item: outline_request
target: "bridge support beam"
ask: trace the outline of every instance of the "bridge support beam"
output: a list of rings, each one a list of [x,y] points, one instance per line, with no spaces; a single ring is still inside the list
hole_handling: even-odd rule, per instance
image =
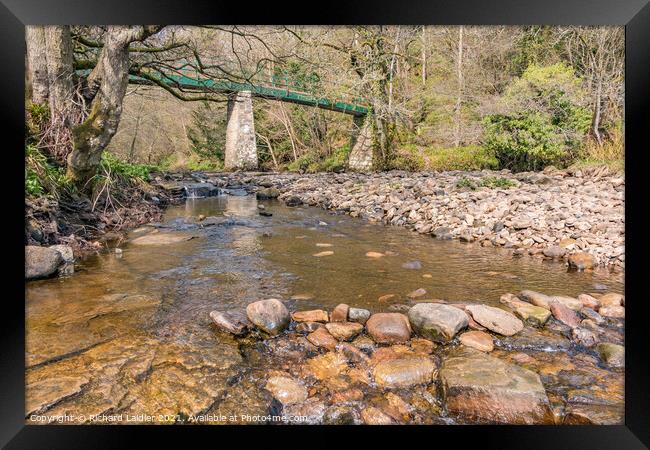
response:
[[[353,126],[350,147],[351,150],[349,155],[348,166],[350,170],[363,172],[373,170],[373,142],[371,116],[368,115],[364,116],[353,116]]]
[[[251,91],[243,91],[230,95],[227,107],[227,121],[225,155],[225,170],[256,170],[258,167],[258,161],[251,94]]]

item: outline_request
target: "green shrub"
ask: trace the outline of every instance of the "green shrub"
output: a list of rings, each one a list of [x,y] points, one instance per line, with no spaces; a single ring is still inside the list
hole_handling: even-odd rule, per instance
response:
[[[292,172],[298,172],[303,173],[308,172],[308,168],[313,171],[317,171],[319,170],[314,170],[316,166],[315,165],[317,162],[312,154],[305,154],[289,164],[286,169]]]
[[[418,171],[426,169],[426,161],[421,151],[413,144],[408,144],[403,146],[398,150],[395,153],[389,164],[388,169],[404,170],[409,171]]]
[[[100,167],[106,174],[118,175],[128,179],[135,178],[145,181],[149,181],[150,179],[149,173],[157,169],[156,167],[151,165],[133,164],[122,161],[110,152],[103,152]]]
[[[334,153],[323,161],[321,167],[323,171],[332,172],[340,172],[345,170],[347,166],[348,156],[349,158],[350,149],[348,145],[344,145],[333,152]]]
[[[531,66],[507,88],[504,98],[503,112],[487,116],[484,120],[485,132],[484,145],[498,160],[500,167],[515,170],[538,170],[550,164],[563,166],[576,157],[590,125],[591,112],[580,103],[586,96],[582,90],[580,78],[576,77],[572,69],[561,64],[545,67]]]
[[[65,169],[50,162],[46,156],[34,145],[27,145],[25,148],[25,195],[31,197],[47,194],[57,197],[61,189],[65,189],[69,190],[73,188],[72,184],[65,174]]]
[[[476,190],[478,186],[477,185],[474,181],[466,177],[462,177],[461,179],[457,181],[456,186],[458,188],[463,189],[461,188],[466,188],[472,190]]]
[[[484,148],[480,146],[469,145],[455,148],[430,148],[425,151],[428,169],[438,171],[461,170],[469,171],[473,170],[494,169],[498,167],[498,162],[494,155],[489,152]]]
[[[511,187],[515,187],[517,185],[513,180],[503,177],[487,176],[482,179],[481,184],[482,187],[493,188],[500,188],[507,189]]]

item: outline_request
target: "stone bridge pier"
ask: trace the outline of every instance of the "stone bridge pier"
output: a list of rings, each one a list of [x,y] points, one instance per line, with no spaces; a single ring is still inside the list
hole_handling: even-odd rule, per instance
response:
[[[256,170],[258,167],[258,161],[252,103],[250,91],[241,91],[234,94],[230,95],[227,107],[227,121],[225,155],[225,170]]]
[[[373,170],[373,153],[372,126],[370,116],[353,116],[353,123],[351,135],[350,150],[348,165],[349,169],[354,171],[365,172]]]

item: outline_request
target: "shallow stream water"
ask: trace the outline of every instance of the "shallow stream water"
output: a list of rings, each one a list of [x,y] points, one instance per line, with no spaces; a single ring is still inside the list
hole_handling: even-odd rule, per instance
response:
[[[623,275],[599,269],[592,272],[570,272],[561,264],[528,257],[514,258],[505,250],[451,241],[440,241],[401,228],[387,227],[309,207],[290,208],[277,201],[260,201],[272,217],[259,216],[258,202],[253,195],[228,195],[203,199],[188,199],[185,204],[168,209],[164,223],[132,231],[131,238],[152,233],[175,232],[193,239],[164,245],[148,246],[114,242],[123,251],[98,254],[79,263],[73,276],[30,282],[26,285],[27,373],[27,422],[31,416],[74,417],[70,419],[50,419],[62,423],[103,423],[100,415],[121,415],[120,423],[133,423],[186,421],[195,414],[211,414],[209,423],[229,423],[228,417],[238,414],[267,414],[272,403],[263,388],[264,371],[279,369],[279,362],[268,355],[261,343],[244,343],[217,332],[209,318],[209,311],[244,307],[250,302],[264,298],[281,298],[290,310],[319,308],[331,310],[340,302],[378,312],[387,311],[392,305],[413,303],[406,294],[422,287],[427,292],[421,300],[474,301],[497,305],[501,294],[529,289],[551,294],[572,296],[601,289],[623,293]],[[609,406],[622,407],[622,375],[600,368],[595,378],[606,381],[607,398],[615,397]],[[565,399],[570,385],[558,387],[557,373],[564,367],[576,367],[576,362],[550,362],[558,367],[548,380],[549,389]],[[214,226],[197,220],[198,215],[222,217]],[[365,256],[370,251],[387,254],[377,259]],[[380,302],[378,298],[390,294],[395,296]],[[313,256],[323,252],[334,252],[324,256]]]

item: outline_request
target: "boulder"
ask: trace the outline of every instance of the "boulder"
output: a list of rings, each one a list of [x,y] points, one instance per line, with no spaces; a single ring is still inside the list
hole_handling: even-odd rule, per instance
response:
[[[467,314],[460,309],[449,305],[433,303],[420,303],[413,306],[408,312],[408,318],[411,325],[416,334],[428,339],[439,342],[449,342],[456,334],[456,333],[467,326],[469,321]]]
[[[486,423],[521,424],[553,424],[553,418],[546,393],[538,375],[534,372],[514,364],[511,364],[472,349],[464,349],[445,359],[440,372],[444,401],[448,412],[453,415],[459,415],[473,422]]]
[[[379,313],[371,315],[366,324],[367,331],[376,343],[402,343],[409,340],[411,333],[411,328],[407,316],[400,313]]]
[[[464,345],[470,347],[483,352],[491,352],[494,348],[493,338],[489,334],[482,331],[468,331],[459,336],[459,341]]]
[[[287,327],[290,322],[290,316],[288,311],[284,304],[279,299],[267,299],[251,303],[246,308],[246,313],[248,318],[256,327],[269,334],[276,335]]]
[[[563,304],[559,302],[555,302],[550,305],[551,311],[554,317],[561,322],[570,327],[574,328],[580,325],[580,318],[574,311]]]
[[[330,322],[325,325],[325,327],[332,336],[337,339],[344,341],[348,341],[352,339],[358,335],[363,329],[363,325],[355,322]]]
[[[256,194],[257,199],[273,199],[277,198],[280,194],[280,192],[277,188],[271,187],[266,187],[268,188],[264,188],[257,191]]]
[[[492,307],[485,305],[469,305],[465,308],[472,316],[473,319],[481,325],[492,331],[505,336],[511,336],[521,331],[524,327],[523,322],[511,313],[498,308]]]
[[[625,308],[622,306],[601,306],[598,311],[599,314],[604,317],[615,318],[625,318]]]
[[[529,290],[525,290],[520,293],[518,297],[523,300],[537,306],[550,310],[551,297],[547,295],[534,291]]]
[[[592,347],[598,343],[598,339],[597,335],[593,332],[585,328],[581,327],[576,327],[572,329],[572,338],[576,343],[585,347]]]
[[[338,304],[334,309],[331,314],[330,320],[333,322],[344,322],[348,321],[348,317],[349,307],[347,304]]]
[[[351,307],[348,311],[348,320],[352,322],[357,322],[361,324],[365,324],[369,318],[371,314],[369,310],[360,308],[355,308]]]
[[[207,197],[218,196],[221,192],[219,188],[210,183],[190,183],[183,186],[187,197],[197,198],[200,197]]]
[[[622,306],[624,303],[624,296],[620,294],[616,293],[606,293],[599,297],[598,301],[599,301],[600,306]]]
[[[312,344],[318,347],[326,349],[332,351],[335,349],[338,342],[329,332],[325,327],[317,329],[308,335],[307,335],[306,339]]]
[[[568,260],[569,266],[574,269],[579,270],[584,270],[593,268],[595,264],[595,260],[593,256],[588,253],[584,252],[577,252],[569,255]]]
[[[327,311],[321,310],[310,310],[308,311],[298,311],[291,314],[292,319],[297,322],[327,322],[329,319]]]
[[[246,314],[241,311],[228,311],[224,312],[218,311],[212,311],[209,315],[212,320],[219,330],[235,335],[241,335],[246,333],[250,329],[251,325]]]
[[[291,195],[283,199],[286,205],[286,206],[293,207],[298,206],[303,204],[303,202],[301,198],[296,195]]]
[[[284,405],[289,405],[301,402],[307,399],[308,393],[305,387],[299,382],[291,378],[282,376],[277,376],[275,377],[271,377],[267,382],[265,388],[270,391],[274,398]]]
[[[324,324],[319,322],[301,322],[296,325],[295,331],[301,333],[311,333],[315,331],[320,328],[324,328]]]
[[[420,384],[427,384],[431,382],[436,368],[434,363],[427,357],[406,355],[396,359],[392,359],[379,362],[375,367],[373,371],[373,377],[378,386],[385,388],[404,388]]]
[[[533,305],[533,304],[519,300],[519,299],[511,294],[507,294],[502,296],[500,301],[510,307],[514,311],[515,315],[525,322],[533,326],[541,327],[546,323],[551,314],[550,311],[542,307]]]
[[[25,246],[25,279],[32,279],[48,277],[56,272],[58,268],[63,262],[63,258],[60,252],[51,248],[36,246]]]
[[[53,245],[48,248],[58,251],[61,255],[62,258],[65,263],[70,263],[74,262],[74,256],[72,247],[65,245]]]
[[[578,299],[572,297],[564,296],[551,296],[550,299],[549,305],[555,302],[558,302],[575,311],[579,311],[583,306],[582,301]]]
[[[543,251],[544,256],[548,257],[549,258],[559,258],[563,257],[566,252],[566,250],[559,246],[556,245],[545,248]]]
[[[585,308],[590,308],[593,310],[597,309],[599,307],[600,303],[596,298],[590,295],[586,294],[581,294],[578,296],[578,300],[583,304],[581,305]]]

